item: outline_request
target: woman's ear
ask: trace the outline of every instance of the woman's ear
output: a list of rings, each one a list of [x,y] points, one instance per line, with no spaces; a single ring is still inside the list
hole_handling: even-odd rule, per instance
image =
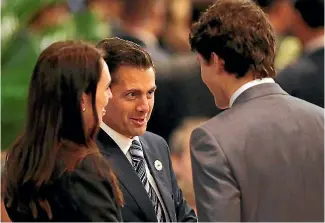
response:
[[[86,93],[82,93],[81,102],[81,109],[84,113],[86,110],[86,109],[88,102],[89,98],[87,94]]]

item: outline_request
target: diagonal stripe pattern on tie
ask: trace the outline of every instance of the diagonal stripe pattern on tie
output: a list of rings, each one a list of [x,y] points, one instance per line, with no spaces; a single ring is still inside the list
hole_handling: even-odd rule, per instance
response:
[[[158,198],[156,193],[150,184],[147,177],[145,165],[145,161],[143,152],[142,148],[140,144],[137,140],[133,140],[130,148],[129,151],[130,152],[133,166],[137,174],[144,186],[145,190],[146,190],[148,195],[152,202],[157,218],[158,222],[165,222],[165,219],[161,202]]]

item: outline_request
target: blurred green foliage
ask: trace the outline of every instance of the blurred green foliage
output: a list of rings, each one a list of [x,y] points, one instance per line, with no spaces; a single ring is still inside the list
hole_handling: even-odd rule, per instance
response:
[[[63,23],[46,29],[39,33],[31,33],[27,28],[28,22],[33,14],[46,5],[54,2],[58,3],[64,1],[52,0],[6,0],[1,7],[2,12],[1,15],[1,150],[6,150],[12,143],[19,133],[23,130],[26,110],[26,104],[28,92],[28,88],[31,75],[38,56],[42,50],[55,41],[71,39],[78,39],[96,42],[110,34],[108,24],[100,22],[94,14],[88,11],[84,11],[72,14],[68,20]]]

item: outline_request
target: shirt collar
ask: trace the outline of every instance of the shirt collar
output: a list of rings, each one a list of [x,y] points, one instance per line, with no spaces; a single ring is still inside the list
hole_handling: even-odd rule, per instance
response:
[[[263,78],[261,79],[256,79],[248,82],[243,85],[234,92],[234,93],[231,97],[229,103],[229,108],[231,107],[238,96],[248,89],[254,86],[265,83],[275,83],[275,81],[271,78]]]
[[[131,145],[133,140],[137,140],[139,143],[139,137],[137,136],[133,137],[132,139],[125,136],[121,134],[114,130],[103,122],[102,121],[101,126],[102,130],[106,132],[114,141],[119,147],[125,155],[126,155]]]

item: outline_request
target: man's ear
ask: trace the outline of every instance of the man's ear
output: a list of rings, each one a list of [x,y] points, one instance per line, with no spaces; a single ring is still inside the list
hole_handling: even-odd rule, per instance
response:
[[[213,64],[217,64],[216,65],[224,67],[224,60],[218,56],[213,52],[212,51],[210,60]]]
[[[223,73],[224,69],[224,64],[225,64],[224,60],[217,55],[213,52],[214,53],[211,53],[210,61],[212,65],[214,65],[218,71],[219,74]]]

